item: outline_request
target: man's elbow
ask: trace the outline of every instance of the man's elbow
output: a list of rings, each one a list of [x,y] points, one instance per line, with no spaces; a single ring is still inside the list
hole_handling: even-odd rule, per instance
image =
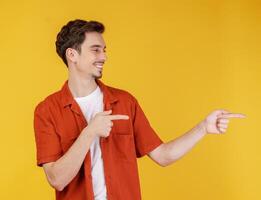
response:
[[[165,160],[160,160],[162,161],[158,161],[158,164],[162,167],[166,167],[170,165],[171,163],[172,165],[172,162]]]
[[[174,159],[172,160],[168,160],[162,161],[159,163],[158,164],[163,167],[166,167],[176,162],[178,159]]]
[[[47,175],[47,178],[48,182],[52,188],[53,187],[55,190],[59,191],[62,191],[65,187],[65,185],[54,176]]]
[[[64,191],[62,190],[66,187],[64,185],[58,182],[52,181],[53,182],[49,182],[52,187],[56,190],[59,191]]]
[[[179,156],[177,155],[174,156],[169,154],[167,151],[162,151],[161,155],[158,158],[157,162],[160,166],[165,167],[166,167],[172,164],[178,160],[179,158]]]
[[[154,160],[158,165],[162,167],[166,167],[170,165],[177,160],[173,156],[172,154],[171,156],[165,144],[163,144],[161,145],[151,152],[150,153],[149,155],[152,160]]]
[[[166,167],[172,164],[178,160],[179,160],[180,156],[174,155],[176,156],[171,156],[165,153],[164,155],[163,153],[161,157],[160,155],[160,160],[159,158],[157,162],[160,166],[165,167]]]
[[[158,156],[160,157],[154,158],[154,160],[158,165],[162,167],[166,167],[170,165],[171,164],[169,160],[166,159],[162,156]]]
[[[52,188],[53,186],[53,188],[58,191],[62,191],[65,187],[66,186],[63,182],[57,175],[54,171],[53,166],[49,166],[51,167],[46,168],[48,167],[45,168],[46,175],[48,182]]]
[[[162,167],[166,167],[170,165],[170,163],[168,162],[164,162],[160,164],[161,166]]]

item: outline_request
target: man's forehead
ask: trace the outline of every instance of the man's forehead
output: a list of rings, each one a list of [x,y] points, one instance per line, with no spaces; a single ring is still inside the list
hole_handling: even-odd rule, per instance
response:
[[[106,48],[106,46],[103,38],[101,33],[95,32],[87,32],[86,35],[85,39],[86,41],[87,46],[92,47],[90,48],[94,47],[97,47]]]

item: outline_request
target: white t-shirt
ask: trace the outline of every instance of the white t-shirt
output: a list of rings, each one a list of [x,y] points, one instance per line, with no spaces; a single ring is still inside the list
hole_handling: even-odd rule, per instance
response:
[[[100,144],[99,141],[100,139],[97,135],[96,137],[93,141],[90,147],[91,163],[91,170],[93,187],[94,195],[94,199],[97,200],[107,200],[107,192],[105,182],[104,173],[103,162],[101,154]],[[97,113],[103,111],[103,94],[98,85],[97,87],[92,93],[87,96],[74,98],[79,105],[87,121],[88,123],[92,117]]]

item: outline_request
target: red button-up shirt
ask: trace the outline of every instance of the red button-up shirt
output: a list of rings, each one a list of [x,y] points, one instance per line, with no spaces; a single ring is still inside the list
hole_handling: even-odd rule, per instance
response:
[[[144,113],[135,98],[131,94],[126,91],[107,86],[99,80],[95,80],[103,93],[104,110],[108,110],[112,109],[112,114],[123,114],[129,116],[129,120],[115,120],[110,135],[106,138],[100,138],[100,143],[104,168],[105,179],[108,200],[141,200],[141,195],[137,164],[137,157],[141,157],[158,147],[162,142],[150,125]],[[34,124],[37,154],[37,165],[41,167],[44,163],[53,162],[63,156],[77,138],[81,132],[88,124],[79,106],[72,96],[68,86],[67,80],[61,90],[49,96],[37,105],[34,115]],[[56,191],[56,200],[94,200],[91,172],[91,161],[90,152],[88,152],[82,165],[78,173],[68,185],[61,191]]]

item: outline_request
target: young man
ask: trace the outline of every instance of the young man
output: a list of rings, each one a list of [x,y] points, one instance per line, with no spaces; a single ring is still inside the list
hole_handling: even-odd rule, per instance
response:
[[[56,200],[140,200],[141,196],[136,157],[147,155],[161,166],[167,166],[179,159],[186,153],[201,139],[208,133],[216,134],[225,133],[230,117],[244,118],[242,114],[229,113],[225,110],[215,110],[190,131],[178,138],[165,143],[161,140],[151,126],[135,97],[126,91],[107,86],[99,80],[102,76],[103,66],[107,58],[105,52],[106,46],[102,36],[104,25],[96,21],[73,20],[63,27],[57,36],[56,51],[68,68],[68,79],[64,84],[61,90],[49,96],[43,101],[38,104],[35,110],[34,123],[37,152],[37,166],[43,166],[47,179],[51,186],[56,189]]]

